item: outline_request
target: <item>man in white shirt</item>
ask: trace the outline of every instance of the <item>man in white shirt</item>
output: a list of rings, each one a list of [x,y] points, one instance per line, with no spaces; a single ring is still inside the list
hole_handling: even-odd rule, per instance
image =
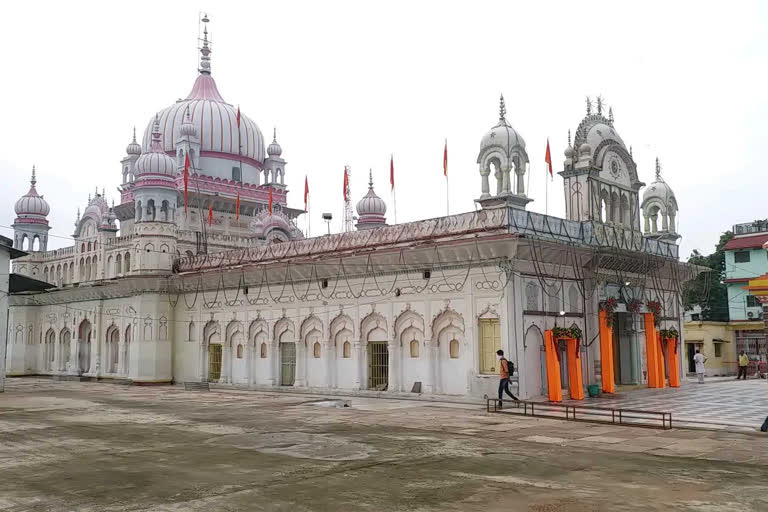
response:
[[[703,384],[704,382],[705,368],[704,363],[706,362],[706,358],[701,354],[699,349],[696,349],[696,352],[694,356],[694,360],[696,372],[698,379],[698,384]]]

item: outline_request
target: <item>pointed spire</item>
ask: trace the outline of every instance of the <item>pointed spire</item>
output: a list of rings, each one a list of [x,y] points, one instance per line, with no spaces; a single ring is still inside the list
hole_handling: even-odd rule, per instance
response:
[[[633,157],[633,150],[631,144],[630,147],[630,157]]]
[[[137,143],[136,136],[136,128],[134,124],[133,130],[133,134],[132,143],[136,144]]]
[[[76,229],[78,225],[80,220],[80,208],[78,207],[77,211],[75,225]]]
[[[159,113],[156,113],[155,119],[153,123],[152,137],[151,146],[151,152],[155,152],[158,153],[163,152],[162,145],[160,129]]]
[[[273,127],[273,143],[277,143],[276,138],[276,127]]]
[[[596,99],[597,105],[597,114],[602,116],[603,99],[601,95],[598,95]]]
[[[571,131],[569,128],[568,133],[568,146],[571,146]]]
[[[102,190],[102,197],[106,198],[105,197],[105,187],[103,187]]]
[[[505,101],[503,95],[504,94],[500,94],[500,98],[499,117],[499,122],[502,123],[506,121],[506,110]]]
[[[658,157],[656,157],[655,170],[655,175],[656,181],[661,181],[661,167],[660,162]]]
[[[32,170],[32,174],[30,182],[32,188],[35,188],[36,182],[37,182],[36,177],[36,168],[34,164],[33,165]]]
[[[201,20],[204,25],[204,33],[203,44],[200,50],[201,55],[199,73],[210,75],[211,73],[211,57],[210,59],[211,50],[209,47],[208,35],[207,26],[209,19],[205,13]]]
[[[373,189],[372,168],[371,170],[369,167],[369,189]]]
[[[609,107],[609,121],[611,124],[612,125],[614,121],[614,117],[612,107]]]
[[[588,95],[586,98],[586,111],[587,115],[591,115],[592,109],[592,101],[590,97]]]

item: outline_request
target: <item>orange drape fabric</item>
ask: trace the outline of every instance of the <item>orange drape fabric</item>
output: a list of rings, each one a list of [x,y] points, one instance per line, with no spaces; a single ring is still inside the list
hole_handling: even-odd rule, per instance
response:
[[[667,369],[669,376],[669,383],[670,387],[680,387],[680,382],[679,353],[679,349],[677,346],[677,339],[666,339],[666,353]]]
[[[604,311],[599,311],[599,318],[600,347],[601,361],[602,391],[606,393],[615,393],[613,358],[613,349],[612,330],[608,325],[608,314]]]
[[[661,348],[655,327],[653,313],[644,313],[645,321],[646,352],[647,360],[648,384],[649,388],[661,388],[665,387],[665,379],[663,365]]]
[[[655,342],[657,349],[657,360],[656,360],[658,376],[659,387],[666,387],[666,377],[665,368],[666,356],[658,328],[655,332]]]
[[[545,330],[545,351],[547,387],[548,400],[558,402],[562,401],[562,388],[560,368],[560,362],[558,358],[558,353],[553,334],[551,330]]]
[[[568,369],[570,398],[574,400],[584,400],[584,391],[581,360],[579,352],[579,341],[573,338],[566,339],[567,345]]]

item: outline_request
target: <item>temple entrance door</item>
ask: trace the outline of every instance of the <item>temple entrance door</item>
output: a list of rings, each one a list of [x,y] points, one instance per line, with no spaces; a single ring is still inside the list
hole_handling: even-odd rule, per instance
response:
[[[388,383],[388,348],[386,342],[368,342],[368,388],[371,389],[383,390],[387,389]]]
[[[281,342],[279,345],[281,366],[280,381],[280,386],[293,386],[295,381],[296,351],[295,343],[289,343]]]
[[[222,345],[217,343],[218,344],[211,343],[209,346],[209,371],[208,382],[218,382],[221,376],[222,362]]]
[[[688,373],[695,373],[695,364],[694,360],[695,350],[695,343],[686,343],[688,360]]]
[[[561,389],[568,392],[569,386],[568,361],[567,347],[564,341],[558,341],[558,350],[560,357]]]

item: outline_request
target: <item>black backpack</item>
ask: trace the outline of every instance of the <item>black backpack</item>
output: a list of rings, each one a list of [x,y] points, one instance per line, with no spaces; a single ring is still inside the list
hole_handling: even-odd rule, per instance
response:
[[[511,378],[514,373],[514,368],[515,370],[514,363],[509,360],[504,358],[503,361],[504,359],[507,363],[509,376]]]

